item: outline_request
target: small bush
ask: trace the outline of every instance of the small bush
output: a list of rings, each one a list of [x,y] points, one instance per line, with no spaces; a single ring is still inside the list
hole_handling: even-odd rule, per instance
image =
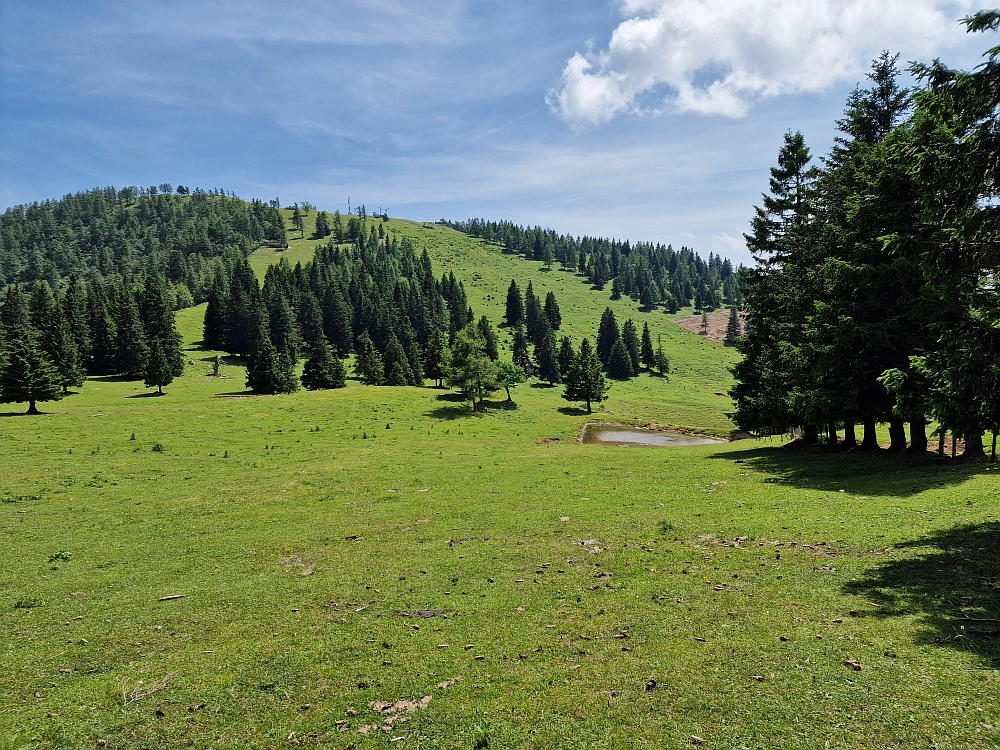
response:
[[[30,609],[41,606],[43,604],[42,599],[35,599],[19,600],[15,602],[14,607],[16,609]]]
[[[661,520],[658,525],[660,533],[666,535],[676,530],[673,524],[665,520]]]
[[[0,503],[16,503],[41,500],[41,495],[34,494],[36,495],[7,495],[0,497]]]
[[[49,557],[49,562],[60,562],[58,561],[66,562],[70,560],[72,553],[64,550],[60,550]]]
[[[161,452],[159,453],[165,452],[165,450],[164,446],[160,443],[156,443],[152,448],[151,450],[154,452]]]

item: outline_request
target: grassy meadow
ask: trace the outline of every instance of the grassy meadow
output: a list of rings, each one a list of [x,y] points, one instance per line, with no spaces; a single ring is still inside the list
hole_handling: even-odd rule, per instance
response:
[[[386,227],[428,248],[438,273],[451,270],[464,281],[473,309],[499,323],[509,280],[556,292],[568,334],[592,336],[605,305],[661,334],[674,371],[667,381],[647,375],[615,386],[592,418],[560,398],[561,389],[522,383],[513,393],[517,409],[496,400],[488,414],[475,414],[445,389],[361,387],[263,397],[246,397],[243,367],[227,358],[220,379],[207,376],[215,353],[198,348],[203,307],[178,313],[191,365],[159,398],[136,382],[97,377],[38,417],[0,416],[0,750],[19,748],[623,748],[1000,748],[998,624],[954,618],[1000,619],[1000,473],[983,464],[794,450],[775,440],[665,449],[582,445],[576,439],[587,420],[655,424],[726,436],[730,352],[624,300],[613,303],[571,274],[513,257],[445,228],[392,219]],[[258,272],[282,256],[307,261],[315,243],[306,240],[281,253],[261,250],[251,258]]]

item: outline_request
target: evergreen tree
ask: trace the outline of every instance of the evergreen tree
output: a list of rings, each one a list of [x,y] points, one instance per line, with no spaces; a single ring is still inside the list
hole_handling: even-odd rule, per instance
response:
[[[555,332],[551,328],[547,328],[546,333],[535,347],[535,362],[537,363],[539,379],[546,381],[551,385],[559,384],[561,377]]]
[[[640,293],[640,306],[645,311],[651,311],[655,303],[653,298],[652,291],[650,286],[645,286]],[[672,311],[676,313],[676,309]]]
[[[0,333],[3,339],[9,341],[21,335],[30,325],[30,315],[27,301],[18,285],[14,284],[8,287],[6,293],[3,304],[0,308]]]
[[[150,343],[147,338],[146,331],[140,318],[139,308],[130,290],[124,289],[118,307],[118,313],[115,331],[115,372],[130,378],[144,377],[150,353]],[[165,359],[162,344],[159,348],[159,356]]]
[[[478,322],[477,327],[485,342],[485,351],[487,355],[491,360],[496,361],[499,359],[499,352],[496,332],[487,317],[483,315]]]
[[[612,286],[611,301],[619,301],[622,297],[621,283],[619,277],[617,276],[613,279]]]
[[[568,336],[564,336],[561,340],[558,356],[559,369],[562,377],[564,377],[569,373],[575,359],[575,353],[573,349],[572,342]]]
[[[357,357],[355,365],[355,372],[364,385],[381,385],[384,381],[385,372],[383,360],[368,335],[363,335],[360,345],[361,350]]]
[[[460,390],[471,403],[473,409],[483,409],[483,400],[500,386],[497,364],[486,355],[485,348],[486,344],[476,325],[470,325],[458,332],[452,351],[452,359],[448,379],[449,386]]]
[[[203,347],[212,350],[225,350],[226,322],[226,310],[228,303],[228,297],[223,276],[220,272],[215,277],[209,292],[203,327]]]
[[[302,385],[309,390],[344,388],[346,384],[344,365],[326,341],[322,341],[313,346],[310,356],[305,364],[301,380]]]
[[[303,216],[298,204],[299,203],[295,203],[293,208],[292,223],[293,229],[299,231],[301,237],[304,237],[304,225]]]
[[[58,371],[64,393],[68,392],[69,387],[78,387],[83,385],[85,377],[79,352],[69,321],[63,313],[61,308],[57,306],[56,318],[52,325],[42,333],[41,342],[43,349]]]
[[[622,329],[621,338],[629,357],[631,364],[631,375],[638,376],[640,369],[640,341],[634,324],[632,320],[628,318]]]
[[[559,330],[561,323],[561,313],[554,292],[551,291],[547,293],[544,306],[544,311],[549,323],[550,327],[555,331]]]
[[[509,327],[516,327],[523,324],[525,312],[524,303],[520,290],[515,280],[512,280],[507,293],[505,313],[505,320]]]
[[[632,375],[632,363],[627,349],[622,339],[618,339],[612,349],[607,366],[607,372],[613,378],[621,380],[628,380]]]
[[[738,337],[742,334],[741,325],[736,307],[731,307],[729,320],[727,326],[726,334],[724,342],[726,346],[734,346]]]
[[[0,371],[0,403],[21,403],[26,402],[30,405],[26,414],[39,414],[36,402],[59,400],[63,397],[63,389],[59,372],[45,354],[41,346],[38,332],[25,327],[12,339],[8,340],[7,348]]]
[[[91,348],[91,338],[88,324],[87,303],[87,292],[85,284],[75,276],[72,276],[63,298],[64,315],[70,327],[73,339],[77,346],[79,351],[81,366],[89,359]]]
[[[343,224],[341,215],[338,208],[334,213],[334,217],[332,231],[336,245],[344,244],[345,236]]]
[[[526,372],[527,377],[532,377],[534,370],[529,354],[527,337],[523,328],[519,326],[515,328],[512,337],[512,362]]]
[[[147,342],[151,346],[154,341],[158,343],[170,371],[174,377],[182,375],[184,370],[184,359],[181,349],[182,339],[175,325],[175,316],[166,279],[160,273],[147,274],[139,304],[139,309]]]
[[[326,211],[318,211],[316,217],[316,222],[314,236],[313,234],[314,239],[323,239],[331,234]]]
[[[587,414],[592,413],[592,403],[599,403],[606,398],[606,393],[609,387],[603,373],[601,363],[592,348],[588,339],[584,339],[568,375],[565,379],[565,390],[562,398],[572,402],[585,402],[587,406]]]
[[[608,306],[602,315],[599,327],[597,339],[597,355],[602,363],[607,364],[610,360],[611,353],[615,343],[620,339],[620,331],[613,311]]]
[[[436,386],[441,387],[443,381],[447,374],[450,363],[450,352],[445,334],[439,329],[434,330],[425,354],[425,376],[435,381]]]
[[[661,338],[658,336],[657,348],[656,352],[654,365],[656,369],[661,376],[666,376],[670,370],[670,365],[668,357],[663,350]]]
[[[415,385],[415,378],[404,349],[395,334],[391,334],[390,338],[383,357],[383,365],[385,376],[385,385],[400,386]]]
[[[534,341],[537,334],[538,319],[542,313],[542,308],[537,298],[534,294],[531,282],[529,280],[525,294],[525,323],[528,340]]]
[[[648,327],[648,323],[644,322],[640,346],[640,362],[651,372],[655,364],[655,354],[651,340],[650,332]]]
[[[248,360],[246,385],[255,393],[266,394],[293,393],[298,389],[298,380],[294,372],[294,366],[288,358],[277,350],[271,341],[266,329],[261,329],[258,333],[256,339],[258,343]]]
[[[162,388],[172,382],[174,378],[174,372],[163,350],[160,340],[154,339],[149,347],[142,375],[144,379],[144,384],[148,387],[156,387],[159,394],[163,394]]]

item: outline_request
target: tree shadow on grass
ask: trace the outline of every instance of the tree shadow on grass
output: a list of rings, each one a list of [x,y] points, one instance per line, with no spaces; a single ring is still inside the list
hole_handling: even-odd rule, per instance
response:
[[[571,407],[561,407],[556,410],[560,413],[569,416],[587,416],[588,414],[585,408],[575,407]]]
[[[916,557],[888,562],[874,569],[864,578],[844,584],[845,593],[864,597],[878,606],[877,612],[868,616],[880,618],[921,615],[921,627],[916,640],[918,644],[935,644],[978,655],[994,669],[1000,667],[1000,522],[959,526],[896,545],[897,549],[920,549]]]
[[[120,382],[134,382],[141,381],[140,377],[127,376],[123,375],[105,375],[103,376],[87,376],[87,382],[94,382],[116,383]]]
[[[917,494],[932,488],[963,484],[971,476],[981,473],[983,467],[976,463],[916,458],[885,453],[831,452],[819,447],[803,449],[791,446],[775,447],[756,448],[713,454],[711,458],[745,463],[750,469],[765,475],[764,481],[801,488],[836,492],[840,490],[856,495],[885,495],[905,497]]]
[[[549,389],[556,388],[557,385],[546,383],[548,382],[535,382],[528,387],[535,389]]]
[[[0,413],[0,418],[28,417],[41,416],[51,414],[48,412],[44,412],[40,411],[35,414],[30,414],[26,412],[8,412]]]
[[[162,393],[154,391],[152,392],[146,392],[132,395],[125,397],[131,399],[138,399],[145,398],[162,397],[168,395],[166,392]]]
[[[228,366],[241,366],[245,367],[247,363],[245,359],[239,356],[231,355],[222,355],[222,364]],[[215,362],[216,358],[215,356],[201,357],[198,361],[211,363]]]

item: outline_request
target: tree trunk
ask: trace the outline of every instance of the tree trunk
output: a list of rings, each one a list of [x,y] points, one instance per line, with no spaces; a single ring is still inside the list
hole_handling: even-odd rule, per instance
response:
[[[877,435],[876,431],[877,427],[877,423],[875,417],[865,417],[863,424],[864,426],[863,433],[862,450],[869,451],[876,451],[879,447]]]
[[[896,453],[903,452],[906,448],[906,439],[905,424],[902,418],[892,416],[889,425],[890,439],[891,443],[889,448],[889,452]]]
[[[985,454],[982,436],[982,431],[978,429],[974,429],[966,432],[965,439],[965,445],[962,458],[983,458]]]
[[[590,414],[592,413],[591,405],[591,401],[589,399],[586,401],[587,407],[587,413]]]
[[[36,400],[29,400],[29,408],[26,414],[31,415],[35,415],[40,414],[36,406]]]
[[[803,433],[802,440],[804,444],[811,445],[818,442],[818,427],[814,424],[808,424],[803,426]]]
[[[158,385],[158,394],[163,396],[162,385]]]
[[[941,425],[939,429],[939,438],[938,453],[941,457],[945,455],[945,445],[947,429],[944,425]]]
[[[957,440],[956,435],[954,430],[952,430],[951,456],[953,459],[956,457],[957,449]]]
[[[844,448],[849,450],[857,447],[857,443],[855,431],[855,424],[851,421],[846,421],[844,429],[844,440],[843,444]]]
[[[836,449],[838,446],[838,440],[836,423],[830,423],[828,426],[827,443],[828,447]]]
[[[922,455],[927,452],[928,442],[926,434],[926,419],[922,416],[910,420],[910,446],[907,450],[918,455]]]

